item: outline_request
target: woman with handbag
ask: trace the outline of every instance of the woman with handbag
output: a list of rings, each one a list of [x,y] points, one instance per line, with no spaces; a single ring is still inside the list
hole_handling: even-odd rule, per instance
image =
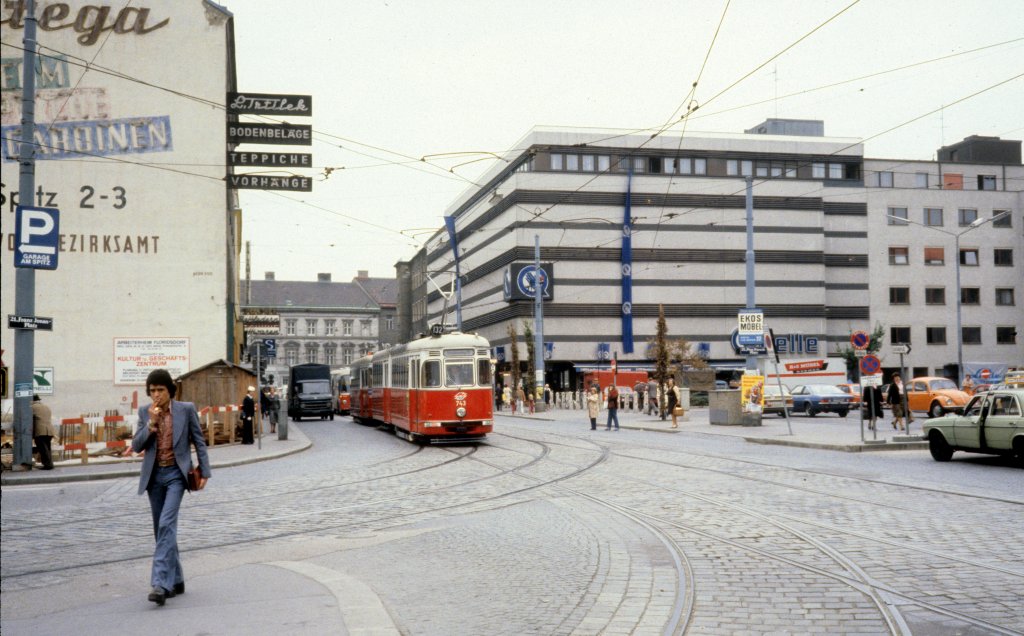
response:
[[[682,414],[680,389],[675,385],[675,381],[673,377],[669,377],[666,386],[667,407],[672,419],[672,423],[671,428],[678,428],[678,424],[677,417]]]

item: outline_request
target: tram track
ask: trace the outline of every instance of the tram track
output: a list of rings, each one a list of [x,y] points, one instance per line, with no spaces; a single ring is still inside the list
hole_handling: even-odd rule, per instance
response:
[[[616,477],[732,510],[767,523],[807,544],[837,564],[846,574],[839,574],[786,555],[714,534],[700,528],[612,501],[562,484],[555,484],[559,488],[603,505],[637,521],[649,520],[645,527],[658,530],[654,533],[669,549],[678,563],[686,562],[686,554],[674,539],[658,529],[658,525],[676,528],[718,542],[840,582],[863,594],[870,599],[892,634],[901,635],[910,633],[910,628],[900,609],[901,605],[909,604],[943,616],[1000,634],[1020,634],[1015,630],[969,614],[947,608],[923,598],[921,593],[903,591],[877,580],[840,550],[796,527],[792,523],[809,525],[871,542],[881,542],[901,550],[917,552],[934,559],[941,559],[955,564],[1013,577],[1024,577],[1024,572],[995,564],[984,563],[873,536],[828,524],[779,513],[768,515],[747,507],[652,481],[628,476]],[[729,472],[654,460],[610,450],[610,455],[627,459],[653,461],[684,470],[705,470],[743,479],[749,479],[793,490],[792,484],[734,474]],[[694,588],[688,596],[690,602],[679,603],[676,608],[687,607],[685,613],[678,608],[675,615],[692,616]],[[901,509],[860,498],[842,497],[859,503]],[[806,491],[818,495],[835,495],[816,489],[801,488]],[[678,633],[686,633],[688,619],[681,621],[682,629]],[[687,581],[686,575],[681,573],[681,581]],[[665,633],[675,633],[670,626]],[[909,508],[908,512],[923,513]],[[691,576],[689,586],[695,586]]]
[[[783,468],[798,473],[842,479],[849,479],[876,485],[889,486],[930,493],[963,497],[975,500],[985,500],[997,503],[1024,506],[1024,500],[988,496],[983,494],[952,492],[947,489],[941,489],[924,486],[864,477],[856,477],[830,472],[804,468],[782,467],[776,464],[713,454],[697,453],[673,450],[673,454],[687,455],[701,458],[712,459],[773,469]],[[723,469],[715,469],[689,464],[680,464],[631,455],[616,450],[613,454],[628,458],[674,466],[719,473],[741,479],[748,477]],[[831,492],[813,489],[781,482],[778,484],[789,488],[805,490],[819,494],[838,496]],[[914,508],[902,508],[911,512],[922,512]],[[656,449],[660,452],[667,452],[662,449]],[[755,478],[767,482],[761,478]]]
[[[309,478],[287,480],[265,485],[258,493],[240,497],[232,496],[231,503],[248,503],[264,499],[326,491],[337,488],[344,488],[375,481],[402,477],[440,468],[463,459],[477,450],[475,446],[465,454],[434,464],[400,472],[349,481],[328,485],[322,485],[305,488],[278,490],[281,486],[300,482],[308,482]],[[68,523],[65,519],[45,523],[34,523],[22,527],[4,528],[3,533],[33,532],[50,527],[66,527]],[[220,497],[214,496],[191,504],[188,509],[195,510],[224,505],[224,501]],[[400,457],[375,463],[366,468],[372,468],[413,456],[422,451],[422,447]],[[88,523],[105,519],[107,514],[93,517],[76,518],[73,523]],[[119,503],[107,505],[122,506]],[[133,481],[137,481],[135,477],[130,477]]]
[[[496,465],[497,473],[435,488],[422,489],[390,497],[332,508],[226,522],[203,523],[204,533],[211,536],[227,529],[256,525],[268,526],[276,522],[291,521],[315,515],[322,516],[376,507],[408,500],[418,500],[427,495],[439,493],[510,475],[521,476],[518,472],[543,460],[550,452],[550,447],[542,443],[537,443],[541,450],[523,464],[507,468]],[[421,515],[429,515],[485,503],[524,493],[576,475],[607,459],[606,450],[591,465],[544,482],[507,490],[498,494],[485,497],[472,497],[467,500],[445,505],[426,508],[415,507],[407,511],[374,517],[371,522],[378,524]],[[144,546],[138,553],[117,558],[104,558],[55,567],[42,567],[24,571],[4,573],[4,580],[16,580],[22,577],[71,571],[85,567],[112,565],[149,557],[151,534],[147,524],[133,537]],[[264,534],[252,539],[260,541],[274,540],[334,531],[366,525],[367,519],[361,519],[330,524],[320,524],[308,529]],[[76,554],[93,546],[108,546],[109,539],[101,539],[91,542],[82,540],[79,535],[72,539],[62,549],[73,549]],[[235,546],[235,541],[216,541],[193,547],[181,547],[180,552],[191,552]],[[449,446],[438,449],[458,456],[434,467],[473,457],[476,447],[467,453],[458,453]],[[84,525],[82,521],[71,521],[72,524]],[[61,528],[68,529],[68,523],[64,522]],[[309,491],[324,490],[315,487]]]
[[[627,476],[617,478],[636,483],[732,510],[767,523],[813,547],[847,571],[850,575],[844,576],[777,552],[713,534],[701,528],[621,504],[612,504],[657,523],[673,527],[779,562],[844,583],[868,596],[885,619],[892,634],[909,634],[910,630],[899,606],[908,603],[938,614],[1001,634],[1020,634],[1017,630],[962,612],[949,609],[923,598],[921,592],[902,591],[871,576],[852,559],[823,540],[815,537],[778,518],[781,517],[791,522],[824,528],[837,533],[856,537],[869,542],[878,542],[878,538],[835,526],[780,513],[766,514],[748,507],[650,480]],[[1024,579],[1024,572],[993,564],[981,563],[889,540],[884,542],[901,550],[922,553],[934,559],[941,559],[959,565]],[[617,456],[625,456],[619,453],[612,453]]]

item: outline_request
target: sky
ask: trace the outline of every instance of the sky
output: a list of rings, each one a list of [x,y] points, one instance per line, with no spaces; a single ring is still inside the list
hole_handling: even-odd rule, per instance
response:
[[[348,281],[362,269],[377,277],[394,277],[396,261],[409,259],[440,226],[446,208],[535,126],[640,130],[677,120],[672,130],[740,133],[770,117],[824,120],[826,136],[864,139],[867,158],[933,159],[938,148],[973,134],[1024,138],[1024,0],[692,0],[662,1],[553,0],[480,1],[395,0],[282,3],[278,0],[221,0],[234,15],[238,85],[240,91],[313,95],[313,116],[290,121],[314,126],[313,147],[276,147],[283,152],[313,152],[312,193],[241,191],[243,239],[251,243],[251,270],[254,280],[273,270],[278,280],[316,280],[318,273],[331,273],[334,281]],[[688,102],[701,106],[686,122],[678,120]]]

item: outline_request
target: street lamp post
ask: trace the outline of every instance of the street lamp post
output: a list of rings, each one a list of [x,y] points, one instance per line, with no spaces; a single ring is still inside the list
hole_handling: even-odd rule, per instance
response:
[[[1010,213],[1009,209],[992,217],[975,219],[967,228],[960,232],[952,232],[933,226],[890,214],[886,214],[887,218],[897,221],[901,224],[912,224],[943,233],[954,237],[955,249],[956,306],[957,375],[956,381],[958,385],[962,383],[962,377],[964,368],[963,364],[962,341],[961,281],[960,262],[960,237],[988,222],[994,221]]]

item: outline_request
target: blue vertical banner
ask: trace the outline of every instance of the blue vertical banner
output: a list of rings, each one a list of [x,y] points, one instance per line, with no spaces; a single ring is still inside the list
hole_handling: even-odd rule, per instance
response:
[[[634,353],[632,313],[632,264],[631,241],[631,190],[632,168],[628,176],[622,232],[621,263],[622,297],[621,311],[622,321],[622,337],[623,353]]]
[[[458,331],[462,331],[461,298],[461,283],[460,262],[455,225],[455,220],[453,216],[445,216],[444,220],[449,236],[454,258],[456,279],[455,286],[456,328]]]

